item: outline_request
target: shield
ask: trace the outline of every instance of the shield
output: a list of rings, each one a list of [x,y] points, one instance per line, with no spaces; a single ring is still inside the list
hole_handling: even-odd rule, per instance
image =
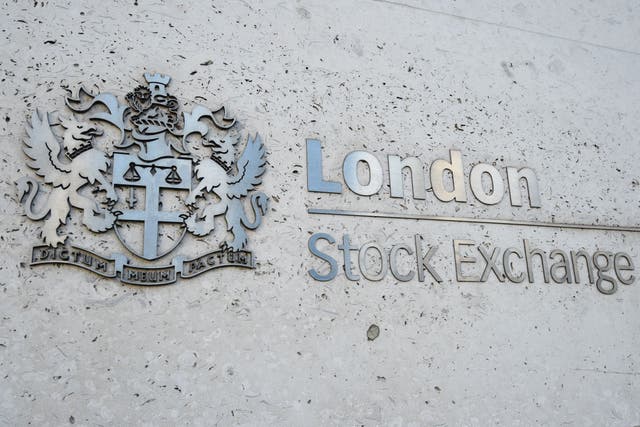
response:
[[[163,158],[145,162],[136,155],[124,153],[114,153],[113,168],[113,184],[118,190],[121,196],[117,205],[112,210],[120,212],[114,228],[118,238],[125,247],[134,254],[146,260],[153,260],[161,257],[172,251],[180,242],[185,235],[184,219],[187,214],[187,209],[183,201],[187,193],[191,188],[191,160],[183,158]]]

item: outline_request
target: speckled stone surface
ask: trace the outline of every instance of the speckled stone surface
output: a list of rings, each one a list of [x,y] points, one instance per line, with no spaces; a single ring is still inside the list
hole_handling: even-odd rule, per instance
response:
[[[485,284],[456,282],[451,240],[466,239],[501,248],[520,245],[524,237],[542,249],[626,251],[640,266],[640,233],[316,216],[306,213],[312,207],[640,227],[640,10],[634,1],[599,2],[555,1],[537,4],[501,1],[348,1],[334,2],[291,1],[167,2],[6,2],[2,5],[0,41],[1,216],[0,257],[0,425],[243,425],[640,426],[640,280],[607,297],[588,284],[501,283],[492,275]],[[63,109],[66,86],[82,82],[122,96],[142,82],[142,73],[155,71],[172,75],[171,91],[185,104],[225,105],[247,131],[262,133],[269,152],[262,190],[273,198],[263,225],[249,236],[257,260],[256,270],[225,269],[163,287],[134,287],[70,267],[28,267],[31,246],[38,243],[39,224],[24,217],[13,181],[27,172],[20,142],[26,138],[25,121],[35,108]],[[466,177],[473,163],[532,167],[539,176],[542,208],[513,208],[505,197],[499,205],[440,203],[429,193],[427,200],[390,199],[387,181],[380,194],[370,197],[308,193],[306,187],[305,137],[322,140],[326,175],[339,180],[343,157],[353,150],[367,150],[382,159],[388,154],[419,156],[427,165],[453,148],[463,152]],[[308,238],[319,231],[340,239],[348,233],[354,242],[410,243],[417,232],[439,249],[432,261],[444,282],[398,282],[390,276],[379,282],[347,280],[341,272],[333,282],[312,281],[307,270],[323,266],[307,249]],[[74,241],[96,250],[121,249],[112,233],[97,237],[78,227]],[[203,243],[214,250],[218,241]],[[185,239],[184,248],[198,243]]]

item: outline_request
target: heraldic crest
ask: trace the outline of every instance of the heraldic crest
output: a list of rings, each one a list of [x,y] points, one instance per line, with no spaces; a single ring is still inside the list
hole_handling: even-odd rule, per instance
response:
[[[267,211],[268,197],[256,189],[261,184],[266,165],[265,147],[259,134],[247,135],[245,142],[236,128],[236,120],[228,116],[224,106],[213,110],[198,104],[189,112],[181,112],[179,99],[167,92],[171,78],[165,75],[148,73],[144,75],[146,82],[127,94],[122,104],[112,93],[93,93],[82,87],[67,95],[65,102],[68,112],[46,112],[35,109],[27,123],[23,150],[33,174],[17,180],[18,196],[30,220],[42,221],[42,244],[33,248],[31,264],[73,264],[106,277],[119,277],[125,283],[150,285],[174,283],[178,276],[188,278],[216,268],[231,266],[254,268],[254,257],[248,249],[248,230],[256,230]],[[120,253],[102,256],[74,245],[67,229],[70,218],[95,233],[113,231],[128,252],[148,262],[144,264],[130,262],[130,256]],[[225,219],[227,235],[216,250],[190,259],[175,255],[170,265],[148,264],[176,250],[187,232],[201,238],[215,234],[216,218]]]

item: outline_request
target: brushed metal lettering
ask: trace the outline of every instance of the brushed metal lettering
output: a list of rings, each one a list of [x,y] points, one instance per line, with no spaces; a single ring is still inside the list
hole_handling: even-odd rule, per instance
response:
[[[530,206],[533,208],[537,208],[541,207],[541,202],[538,181],[535,172],[531,169],[527,167],[519,169],[512,167],[507,167],[507,176],[509,188],[509,193],[512,206],[523,206],[520,183],[523,178],[527,185],[527,192]]]
[[[481,276],[464,276],[462,272],[462,263],[476,264],[477,258],[468,256],[463,256],[460,249],[461,246],[475,246],[475,242],[472,240],[458,240],[453,240],[454,250],[454,256],[456,273],[456,277],[459,282],[481,282]]]
[[[632,284],[635,280],[635,276],[632,274],[625,278],[622,274],[622,271],[634,271],[634,264],[630,256],[624,252],[620,252],[615,255],[614,260],[614,267],[615,273],[619,281],[623,284],[628,285]],[[626,265],[621,265],[618,261],[622,259],[626,262]]]
[[[306,139],[307,177],[307,187],[309,192],[332,193],[338,194],[342,192],[342,185],[338,182],[324,180],[323,175],[322,150],[320,141],[315,139]]]
[[[617,283],[613,277],[607,274],[602,274],[611,271],[613,264],[612,260],[613,256],[610,252],[602,251],[598,251],[593,254],[593,262],[597,273],[596,287],[599,292],[606,295],[611,295],[617,291]],[[604,286],[605,281],[611,285],[609,286]],[[604,265],[599,261],[604,260]]]
[[[425,177],[423,163],[416,157],[408,157],[404,159],[396,155],[389,155],[388,159],[390,183],[390,194],[392,198],[404,198],[404,191],[403,170],[407,168],[410,174],[412,186],[412,194],[414,199],[422,200],[426,199]]]
[[[480,282],[486,282],[491,272],[495,272],[494,273],[497,279],[501,282],[505,282],[505,277],[496,264],[499,258],[500,253],[499,248],[493,248],[492,254],[489,254],[487,249],[483,248],[485,247],[481,245],[477,247],[479,251],[486,262],[486,265],[481,277]]]
[[[415,277],[415,273],[412,269],[409,273],[405,274],[400,273],[398,266],[398,252],[401,250],[405,251],[408,255],[413,255],[413,250],[408,245],[404,244],[397,244],[392,247],[390,252],[389,259],[389,263],[391,272],[394,277],[398,280],[402,282],[406,282],[410,281]]]
[[[524,247],[525,257],[527,268],[527,272],[529,283],[534,283],[534,277],[532,265],[532,261],[534,256],[539,256],[541,262],[543,277],[545,283],[550,283],[549,275],[549,271],[546,251],[538,249],[531,249],[528,239],[524,239]]]
[[[343,243],[337,246],[339,250],[343,251],[343,266],[345,274],[348,280],[355,281],[360,280],[360,276],[353,273],[352,267],[351,256],[351,251],[357,251],[359,248],[356,246],[351,246],[350,238],[348,234],[344,234],[343,237]]]
[[[382,167],[378,159],[372,154],[365,151],[355,151],[350,153],[345,157],[343,165],[343,173],[345,182],[351,191],[359,195],[368,196],[375,194],[380,190],[383,184],[383,174]],[[361,183],[358,176],[358,166],[360,162],[364,163],[368,166],[369,178],[366,184]]]
[[[464,176],[461,151],[456,150],[450,150],[450,154],[451,162],[441,159],[439,159],[433,162],[430,169],[430,179],[434,195],[440,200],[446,202],[453,200],[460,202],[466,202],[467,200],[464,184]],[[444,176],[444,171],[450,171],[452,176],[452,190],[445,189]]]
[[[499,171],[494,166],[483,163],[479,163],[473,167],[470,173],[470,184],[472,192],[477,199],[481,202],[488,205],[493,205],[499,203],[502,199],[504,195],[504,183]],[[488,175],[491,180],[491,190],[489,193],[485,192],[483,184],[483,175]]]
[[[386,276],[388,269],[388,264],[386,255],[384,250],[381,246],[374,242],[367,242],[360,248],[358,256],[359,256],[359,267],[362,274],[365,278],[371,281],[380,281]],[[367,253],[371,248],[379,253],[380,263],[380,270],[376,273],[372,273],[367,266],[366,259]]]
[[[550,252],[550,257],[552,260],[558,256],[562,259],[553,263],[550,268],[550,274],[553,281],[557,283],[572,283],[571,270],[568,265],[568,261],[569,257],[564,251],[557,249]],[[565,272],[559,277],[556,276],[556,272],[561,269]]]
[[[518,275],[514,275],[513,268],[510,259],[511,255],[516,255],[521,261],[524,257],[522,252],[515,248],[511,247],[505,250],[503,254],[503,268],[506,275],[509,280],[513,283],[520,283],[524,281],[525,277],[524,273],[520,272]]]
[[[431,259],[436,252],[439,246],[430,246],[426,254],[422,255],[423,254],[422,247],[422,236],[417,234],[413,236],[416,250],[416,252],[418,279],[422,283],[425,279],[425,270],[431,275],[436,282],[440,283],[443,281],[440,275],[438,274],[430,263]]]
[[[581,283],[579,268],[578,259],[580,256],[585,262],[586,268],[588,275],[589,283],[592,284],[594,283],[593,266],[590,254],[583,250],[578,251],[570,251],[570,255],[573,268],[573,272],[575,283]]]
[[[329,281],[335,278],[338,272],[337,263],[335,259],[329,255],[319,250],[316,245],[318,240],[325,240],[330,244],[334,244],[335,240],[331,235],[324,233],[315,233],[309,238],[308,247],[311,253],[317,257],[325,261],[329,266],[329,272],[326,274],[320,274],[314,269],[309,269],[308,272],[312,278],[318,281]]]

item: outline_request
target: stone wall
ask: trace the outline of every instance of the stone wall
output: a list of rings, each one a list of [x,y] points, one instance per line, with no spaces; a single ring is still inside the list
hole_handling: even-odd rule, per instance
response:
[[[136,2],[7,2],[2,8],[0,103],[2,164],[0,179],[2,234],[0,238],[0,425],[441,425],[517,425],[632,426],[640,423],[640,280],[605,296],[583,277],[582,283],[545,283],[539,268],[532,283],[501,282],[493,272],[482,284],[456,281],[453,240],[470,240],[487,249],[523,248],[523,239],[544,250],[625,252],[640,266],[640,140],[640,50],[640,11],[634,1],[601,2],[551,1],[544,4],[485,1],[320,1]],[[144,72],[171,75],[170,90],[185,112],[200,104],[212,109],[224,105],[243,141],[258,132],[265,142],[267,162],[260,190],[271,198],[262,226],[248,234],[256,269],[221,268],[165,286],[134,286],[69,265],[29,265],[43,225],[24,216],[15,180],[34,174],[22,149],[34,109],[66,114],[65,95],[82,83],[90,90],[112,92],[124,106],[126,94],[145,82]],[[467,203],[440,202],[426,184],[426,199],[413,199],[407,179],[404,199],[391,198],[388,179],[375,196],[359,196],[344,187],[342,161],[352,151],[367,151],[380,160],[387,177],[387,155],[418,156],[427,171],[433,160],[448,159],[450,149],[462,152]],[[347,279],[338,245],[347,234],[355,246],[374,241],[386,250],[397,244],[413,245],[417,233],[426,247],[438,247],[429,261],[443,281],[426,272],[423,280],[398,281],[390,272],[381,281]],[[467,176],[476,163],[492,164],[506,179],[506,166],[533,168],[539,181],[541,208],[511,206],[508,196],[491,206],[472,197]],[[624,227],[628,230],[568,228],[309,214],[315,208],[449,217]],[[126,251],[113,230],[95,235],[81,225],[82,212],[74,209],[62,230],[69,242],[105,257],[119,251],[138,265],[150,264]],[[341,195],[307,191],[306,141],[309,137],[322,142],[324,178],[343,183]],[[157,261],[166,266],[176,254],[191,258],[217,249],[227,236],[222,216],[209,236],[186,235],[177,251]],[[331,235],[337,243],[319,242],[318,247],[338,260],[338,276],[327,282],[313,280],[308,270],[326,273],[328,264],[310,253],[307,242],[316,232]],[[417,268],[406,250],[398,255],[402,273]],[[100,139],[112,149],[117,134],[111,130]],[[374,272],[378,254],[372,249],[365,256]]]

